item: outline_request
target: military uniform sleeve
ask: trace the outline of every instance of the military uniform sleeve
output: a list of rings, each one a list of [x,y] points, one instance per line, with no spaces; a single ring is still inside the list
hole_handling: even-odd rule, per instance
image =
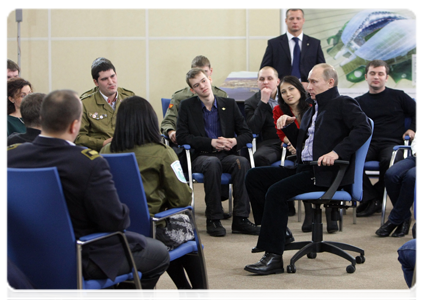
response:
[[[168,203],[168,208],[182,207],[187,206],[191,204],[192,196],[192,191],[187,182],[184,176],[180,162],[176,154],[172,148],[166,146],[166,152],[162,164],[162,169],[163,187],[165,192],[165,196]]]
[[[81,125],[79,133],[75,141],[75,144],[82,146],[84,146],[94,150],[98,151],[102,148],[105,138],[94,138],[89,136],[91,124],[90,123],[87,110],[85,105],[83,105],[83,109],[81,121]]]
[[[120,202],[117,192],[114,185],[108,164],[103,158],[94,154],[97,157],[87,158],[92,160],[87,162],[87,165],[91,164],[91,171],[87,186],[84,195],[84,200],[87,211],[90,215],[90,219],[95,224],[99,231],[116,231],[125,229],[130,225],[129,211],[128,207],[124,204]]]

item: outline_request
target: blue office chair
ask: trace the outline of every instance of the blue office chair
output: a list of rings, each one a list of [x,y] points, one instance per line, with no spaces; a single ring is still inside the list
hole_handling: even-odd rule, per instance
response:
[[[394,164],[396,159],[396,155],[398,154],[398,150],[404,149],[404,158],[411,155],[411,148],[408,147],[410,138],[407,134],[404,140],[404,144],[405,148],[397,148],[403,145],[394,146],[389,166],[390,168]],[[367,175],[371,177],[379,177],[379,161],[366,161],[364,165],[364,170]],[[384,188],[382,204],[381,227],[385,223],[387,196],[386,188]],[[406,117],[404,121],[404,129],[409,128],[411,122],[411,118]],[[356,210],[354,207],[354,225],[355,223]],[[405,151],[407,149],[410,151]]]
[[[99,289],[108,287],[127,280],[133,280],[137,288],[141,289],[140,281],[141,273],[136,271],[136,266],[129,245],[123,232],[93,234],[76,240],[56,167],[48,168],[20,169],[8,168],[8,224],[7,228],[8,236],[8,257],[29,279],[37,289]],[[133,268],[133,272],[116,277],[115,280],[108,279],[90,280],[84,280],[82,272],[82,247],[100,239],[108,238],[113,235],[120,236],[129,261]]]
[[[170,103],[171,99],[167,98],[161,98],[162,109],[163,117],[164,117],[166,113]]]
[[[175,208],[164,211],[157,214],[152,218],[150,216],[142,181],[136,158],[134,153],[125,153],[121,154],[101,154],[108,161],[115,185],[121,202],[126,204],[130,210],[131,223],[128,230],[143,234],[143,235],[155,238],[156,223],[178,213],[185,213],[189,216],[194,229],[195,241],[189,241],[181,245],[176,249],[169,251],[170,259],[172,261],[185,255],[196,255],[200,257],[200,265],[202,276],[203,288],[208,289],[207,273],[201,241],[197,230],[196,225],[192,211],[192,207],[187,207]]]
[[[355,164],[354,183],[350,186],[338,191],[338,188],[348,166],[349,162],[339,160],[334,163],[340,166],[337,176],[331,186],[327,191],[305,193],[295,196],[290,200],[304,200],[309,201],[314,205],[313,210],[312,241],[296,242],[291,243],[285,246],[285,250],[300,250],[291,258],[290,263],[287,267],[287,273],[296,273],[295,262],[305,255],[309,258],[315,258],[317,253],[328,252],[339,256],[351,262],[351,265],[347,266],[346,271],[349,273],[354,273],[356,263],[360,264],[365,262],[364,250],[351,245],[337,242],[333,242],[323,241],[322,207],[321,206],[346,209],[352,207],[345,202],[352,202],[352,206],[355,206],[357,201],[361,201],[363,192],[362,189],[364,163],[371,140],[371,135],[368,140],[358,149],[355,155]],[[361,254],[355,258],[344,250],[356,252]],[[373,121],[369,119],[372,126],[373,133]],[[310,164],[317,165],[317,161]]]
[[[194,209],[195,204],[195,200],[193,183],[204,183],[204,173],[193,173],[192,169],[191,156],[190,154],[191,146],[186,144],[181,146],[185,149],[187,160],[187,167],[188,173],[184,176],[188,178],[189,185],[192,190],[192,200],[191,205]],[[227,173],[222,173],[221,178],[221,185],[229,184],[229,214],[232,214],[233,207],[232,194],[232,178],[231,174]],[[250,163],[252,168],[254,168],[254,162],[252,150],[252,144],[247,142],[247,146]]]

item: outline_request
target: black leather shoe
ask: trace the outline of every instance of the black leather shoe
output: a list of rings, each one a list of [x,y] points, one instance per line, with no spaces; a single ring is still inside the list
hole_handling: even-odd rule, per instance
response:
[[[364,212],[368,206],[371,201],[367,201],[365,202],[361,202],[359,206],[357,206],[356,211],[357,214],[360,213]]]
[[[182,287],[178,287],[179,296],[179,300],[190,300],[191,298],[191,290],[190,288]]]
[[[402,237],[406,235],[408,235],[410,226],[410,219],[409,219],[405,221],[400,225],[399,225],[395,231],[391,236],[394,237]]]
[[[370,216],[377,212],[381,212],[382,203],[378,200],[373,200],[375,201],[371,201],[366,209],[362,212],[356,214],[357,217],[365,217]]]
[[[192,289],[192,297],[189,299],[196,300],[205,300],[206,298],[206,296],[204,294],[204,289]]]
[[[337,232],[339,230],[337,221],[338,217],[336,214],[337,212],[339,215],[339,210],[338,212],[333,208],[329,208],[329,207],[325,209],[326,220],[327,226],[327,231],[329,234]]]
[[[266,252],[264,256],[257,263],[245,266],[244,270],[245,270],[252,273],[263,275],[283,273],[284,271],[283,264],[282,255],[275,254],[267,252]]]
[[[288,216],[295,216],[296,212],[295,206],[293,201],[289,201],[288,204],[289,209],[288,214]]]
[[[292,234],[292,233],[288,227],[287,227],[286,231],[285,240],[285,245],[292,243],[295,239]],[[264,250],[257,247],[257,246],[253,248],[252,248],[251,252],[254,253],[264,252]]]
[[[260,233],[260,227],[257,226],[248,220],[248,218],[239,217],[235,217],[233,218],[232,227],[232,233],[235,234],[242,234],[259,235]]]
[[[207,233],[212,236],[218,237],[225,236],[226,234],[226,230],[222,225],[220,221],[221,220],[215,220],[207,219]]]
[[[393,230],[399,226],[392,223],[389,220],[383,224],[376,232],[377,235],[381,237],[386,237],[390,235]]]

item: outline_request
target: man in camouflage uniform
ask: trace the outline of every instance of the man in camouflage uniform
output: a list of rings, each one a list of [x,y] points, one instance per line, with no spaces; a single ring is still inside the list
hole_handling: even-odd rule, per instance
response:
[[[173,144],[177,145],[176,140],[176,126],[178,114],[179,107],[182,100],[188,99],[196,95],[191,91],[189,87],[187,87],[176,92],[172,95],[170,103],[165,116],[161,124],[161,132],[168,137]],[[204,70],[207,75],[211,81],[211,77],[213,70],[209,61],[205,56],[199,55],[194,58],[191,64],[191,68],[199,68]],[[227,98],[228,96],[226,92],[212,85],[212,90],[214,95],[219,97],[223,97]]]
[[[106,144],[110,142],[113,136],[116,122],[117,111],[122,100],[128,97],[136,95],[132,91],[118,87],[116,70],[110,60],[101,57],[94,60],[91,69],[92,77],[96,87],[84,93],[80,96],[83,106],[83,111],[80,131],[75,141],[77,145],[85,146],[98,151]]]

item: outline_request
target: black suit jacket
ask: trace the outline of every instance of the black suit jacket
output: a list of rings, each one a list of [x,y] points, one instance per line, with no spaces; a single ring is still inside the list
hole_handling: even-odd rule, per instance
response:
[[[195,149],[192,152],[193,159],[202,154],[211,153],[216,150],[211,146],[211,138],[208,137],[205,130],[202,109],[202,102],[197,96],[181,101],[177,122],[176,138],[179,145],[188,144]],[[236,133],[237,147],[232,149],[229,153],[234,154],[248,143],[252,142],[252,134],[245,121],[234,99],[226,98],[216,97],[217,104],[221,128],[223,137],[234,138]]]
[[[272,142],[278,142],[280,145],[280,141],[275,127],[273,116],[273,112],[271,106],[261,101],[261,91],[259,91],[251,97],[245,101],[245,111],[246,121],[248,126],[254,134],[258,134],[262,141],[262,144],[266,144]]]
[[[269,40],[268,41],[268,45],[264,54],[260,68],[260,69],[266,66],[270,66],[274,68],[278,71],[279,78],[282,79],[284,76],[291,75],[292,66],[291,63],[291,56],[288,42],[287,33],[280,36]],[[300,70],[302,82],[307,82],[309,72],[316,64],[325,63],[324,55],[321,46],[320,40],[311,37],[304,34],[302,44],[301,51]]]
[[[32,143],[16,144],[8,147],[8,167],[19,168],[32,168],[57,167],[76,239],[89,234],[101,232],[120,231],[126,229],[130,223],[128,207],[120,202],[113,182],[108,163],[96,151],[78,146],[71,146],[66,140],[38,136]],[[109,278],[114,279],[126,257],[118,237],[117,236],[83,247],[83,263],[85,267],[90,259],[98,265]],[[125,232],[132,250],[141,249],[145,246],[145,237],[137,233]]]
[[[338,155],[340,160],[346,160],[351,162],[342,181],[340,186],[352,184],[354,181],[354,165],[355,153],[371,135],[371,126],[367,117],[361,109],[357,101],[347,96],[340,96],[337,87],[335,87],[316,96],[316,100],[318,104],[318,112],[315,124],[315,129],[313,147],[313,160],[317,161],[319,157],[334,150]],[[311,124],[312,118],[315,112],[315,104],[313,107],[305,112],[299,128],[293,123],[283,129],[291,143],[296,146],[297,154],[297,162],[302,164],[301,155],[303,145],[308,136],[308,129]],[[329,187],[335,177],[338,170],[337,166],[326,167],[322,166],[320,167],[314,166],[314,172],[317,186]]]

